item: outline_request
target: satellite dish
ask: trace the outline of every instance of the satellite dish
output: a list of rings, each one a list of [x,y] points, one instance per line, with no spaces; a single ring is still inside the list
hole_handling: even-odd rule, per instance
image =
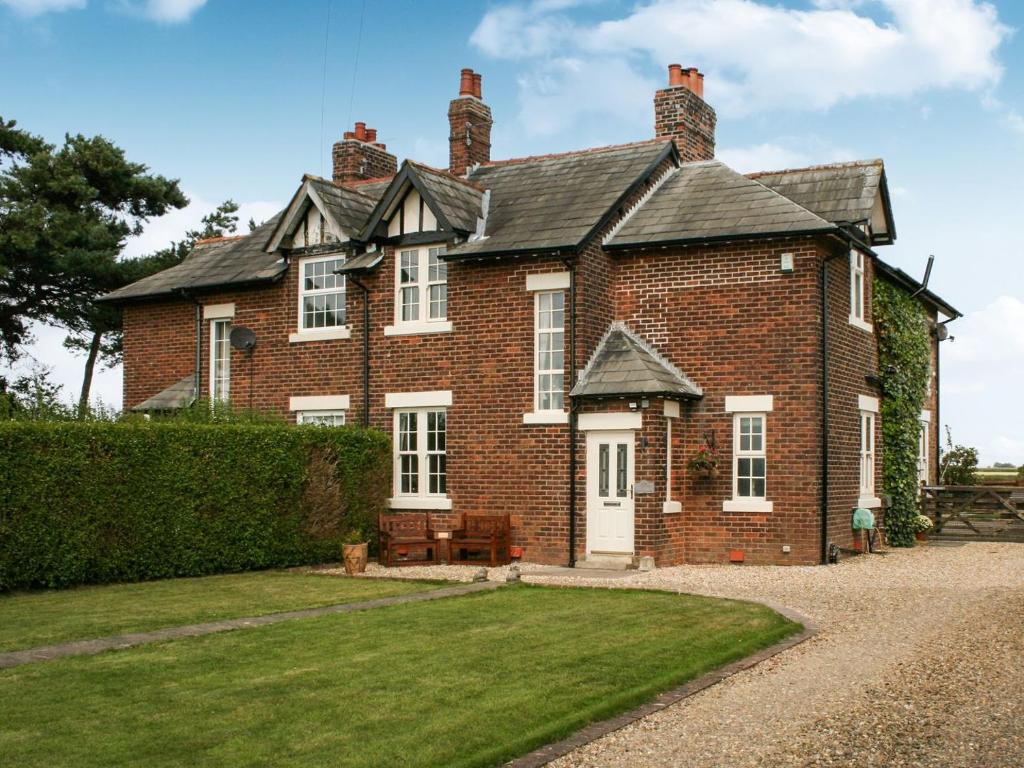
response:
[[[949,333],[947,328],[944,324],[940,323],[935,326],[935,334],[939,341],[944,341],[949,337]]]
[[[256,335],[251,329],[239,326],[231,329],[229,337],[229,341],[232,347],[248,352],[252,351],[256,344]]]

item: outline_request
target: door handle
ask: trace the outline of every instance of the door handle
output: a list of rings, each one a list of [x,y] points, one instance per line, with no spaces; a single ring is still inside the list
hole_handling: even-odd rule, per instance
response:
[[[606,501],[603,506],[620,507],[621,507],[622,502],[615,502]]]

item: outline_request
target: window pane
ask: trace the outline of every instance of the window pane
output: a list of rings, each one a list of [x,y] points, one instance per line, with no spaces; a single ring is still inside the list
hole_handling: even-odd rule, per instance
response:
[[[756,458],[752,460],[751,476],[755,477],[764,478],[766,474],[766,460],[763,458]]]
[[[737,460],[737,476],[741,478],[749,478],[751,474],[751,459],[747,458],[741,458]]]
[[[628,457],[628,448],[626,444],[617,444],[617,478],[616,489],[618,497],[623,498],[627,495]]]
[[[429,456],[429,473],[428,492],[432,494],[442,494],[446,493],[446,456],[443,454],[433,454]]]
[[[445,319],[447,312],[447,284],[436,284],[430,286],[430,319]]]
[[[405,251],[401,252],[400,281],[401,284],[415,283],[418,281],[419,267],[419,256],[418,251]]]
[[[600,497],[607,497],[609,494],[609,444],[599,444],[599,486],[598,493]]]
[[[754,479],[752,482],[752,496],[760,498],[765,498],[765,479]]]
[[[403,321],[414,321],[419,319],[419,290],[417,286],[403,288],[401,291],[402,315]]]
[[[740,477],[737,481],[737,495],[740,497],[751,497],[751,481],[747,478]]]
[[[401,456],[401,493],[412,494],[418,493],[418,456],[414,454],[410,454]]]

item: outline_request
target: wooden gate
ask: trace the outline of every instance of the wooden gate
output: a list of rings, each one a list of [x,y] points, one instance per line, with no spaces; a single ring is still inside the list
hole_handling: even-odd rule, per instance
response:
[[[922,511],[934,521],[935,525],[931,535],[943,540],[975,541],[1024,542],[1024,487],[977,486],[923,486],[922,491]]]

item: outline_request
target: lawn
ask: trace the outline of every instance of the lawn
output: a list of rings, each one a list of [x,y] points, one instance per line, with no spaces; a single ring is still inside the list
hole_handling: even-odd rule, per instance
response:
[[[343,615],[333,615],[0,671],[0,755],[7,766],[148,766],[493,766],[639,703],[668,688],[773,643],[799,627],[761,605],[658,592],[549,588],[521,585],[484,593]]]
[[[265,571],[215,576],[0,595],[0,652],[130,632],[147,631],[164,627],[366,600],[437,588],[437,584],[370,579],[351,579],[287,571]]]

